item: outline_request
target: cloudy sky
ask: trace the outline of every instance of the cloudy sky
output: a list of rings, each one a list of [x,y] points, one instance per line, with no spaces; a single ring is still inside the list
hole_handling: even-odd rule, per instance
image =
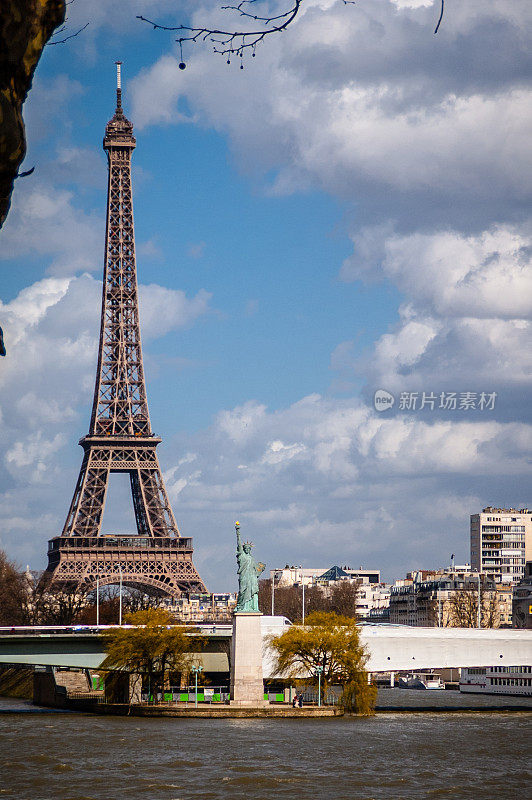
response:
[[[199,5],[182,0],[94,0],[69,6],[71,32],[90,22],[78,38],[44,51],[25,110],[29,145],[25,168],[37,166],[33,175],[17,182],[11,213],[0,237],[0,318],[9,354],[0,364],[0,544],[18,563],[44,568],[47,540],[62,530],[82,457],[76,441],[87,432],[96,364],[106,193],[106,164],[101,145],[105,124],[114,111],[114,60],[124,61],[124,109],[135,125],[134,196],[144,353],[153,430],[164,437],[158,452],[180,530],[194,539],[196,566],[212,591],[235,588],[233,525],[237,518],[268,568],[294,562],[317,568],[338,564],[379,568],[388,580],[410,570],[469,560],[469,515],[486,505],[530,505],[531,272],[530,203],[532,100],[530,87],[532,4],[527,0],[449,0],[439,34],[432,35],[440,4],[431,0],[305,0],[304,11],[289,31],[268,40],[240,69],[201,45],[185,47],[186,71],[178,70],[179,53],[171,34],[154,31],[134,18],[137,13],[174,25],[187,20],[220,24],[223,14],[211,0]],[[103,532],[129,532],[134,521],[126,483],[113,475]],[[394,395],[394,407],[375,410],[374,393],[379,389]]]

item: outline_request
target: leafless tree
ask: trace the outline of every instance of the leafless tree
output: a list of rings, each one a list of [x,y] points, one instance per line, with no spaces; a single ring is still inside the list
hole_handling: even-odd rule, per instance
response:
[[[4,552],[0,550],[0,626],[14,626],[27,624],[28,619],[28,592],[24,574],[15,563],[9,560]]]
[[[305,616],[314,612],[333,612],[343,616],[356,618],[356,605],[358,594],[358,584],[347,581],[341,581],[329,587],[323,587],[315,585],[305,587]],[[301,586],[275,586],[275,614],[286,617],[295,623],[302,619],[303,590]],[[271,614],[271,579],[266,579],[259,582],[259,607],[263,614]]]
[[[356,608],[359,591],[359,581],[354,581],[343,580],[336,583],[331,587],[328,599],[328,606],[327,610],[346,617],[356,618],[357,614]]]
[[[303,594],[301,586],[275,586],[275,614],[286,617],[293,622],[302,620]],[[325,611],[328,606],[327,599],[319,587],[315,586],[305,587],[305,615],[315,611]],[[271,579],[259,581],[259,607],[263,614],[271,614]]]
[[[476,628],[478,623],[479,589],[475,586],[467,586],[462,589],[458,589],[451,593],[449,599],[449,625],[453,627],[465,627]],[[499,617],[495,592],[490,590],[483,582],[480,586],[480,627],[488,628],[499,627]]]
[[[51,625],[71,625],[78,621],[79,615],[88,603],[86,594],[73,585],[57,586],[59,585],[50,586],[51,574],[45,571],[34,588],[30,604],[32,608],[32,624]]]

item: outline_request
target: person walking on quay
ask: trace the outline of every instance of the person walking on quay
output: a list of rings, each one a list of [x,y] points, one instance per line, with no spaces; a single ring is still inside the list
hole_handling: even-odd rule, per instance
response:
[[[296,708],[298,703],[298,695],[296,692],[293,698],[292,703],[293,708]]]
[[[298,704],[299,708],[302,708],[303,706],[303,697],[302,693],[298,695]]]

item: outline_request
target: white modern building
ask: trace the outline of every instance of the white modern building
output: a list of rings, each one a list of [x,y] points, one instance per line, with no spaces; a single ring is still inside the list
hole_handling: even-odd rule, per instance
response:
[[[301,566],[291,566],[287,565],[283,568],[279,568],[270,570],[270,580],[274,581],[276,588],[281,587],[300,586],[303,584],[307,586],[315,585],[317,580],[327,569],[326,567],[320,568],[304,568]]]
[[[318,587],[326,595],[330,592],[332,587],[343,581],[357,585],[358,591],[355,605],[357,616],[361,619],[369,617],[371,611],[386,609],[389,605],[390,593],[390,585],[380,582],[380,571],[371,569],[333,566],[327,569],[313,568],[305,568],[287,565],[283,568],[270,570],[270,580],[274,580],[275,588],[296,587]]]
[[[523,578],[526,560],[532,560],[532,512],[527,507],[522,509],[486,507],[481,513],[471,515],[470,522],[471,564],[473,570],[492,576],[497,584],[516,584]]]
[[[332,567],[310,568],[299,566],[291,566],[287,565],[283,568],[270,569],[270,580],[274,580],[276,586],[283,587],[297,586],[326,585],[342,579],[357,580],[365,583],[380,584],[380,570],[366,569],[361,566],[357,569],[347,566],[340,567],[336,566]]]

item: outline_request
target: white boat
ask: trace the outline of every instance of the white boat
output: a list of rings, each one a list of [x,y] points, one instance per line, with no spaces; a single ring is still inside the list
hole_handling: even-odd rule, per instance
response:
[[[459,689],[465,693],[493,694],[520,696],[532,696],[532,666],[494,666],[492,667],[473,667],[461,669]]]
[[[442,681],[440,676],[431,672],[420,672],[418,673],[413,673],[403,677],[398,677],[397,685],[403,688],[428,690],[429,689],[444,689],[445,685]]]

